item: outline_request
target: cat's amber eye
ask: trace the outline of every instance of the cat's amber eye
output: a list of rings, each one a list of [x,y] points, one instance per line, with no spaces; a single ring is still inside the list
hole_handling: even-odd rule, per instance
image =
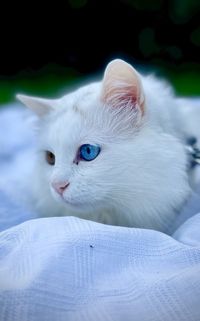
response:
[[[50,165],[54,165],[55,163],[55,156],[52,152],[48,151],[46,151],[45,154],[45,158],[48,164]]]

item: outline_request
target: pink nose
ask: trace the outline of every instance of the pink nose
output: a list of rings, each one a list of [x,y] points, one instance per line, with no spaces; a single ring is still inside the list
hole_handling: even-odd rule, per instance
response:
[[[62,195],[64,191],[69,185],[70,183],[66,181],[62,182],[52,182],[52,185],[55,190],[58,194]]]

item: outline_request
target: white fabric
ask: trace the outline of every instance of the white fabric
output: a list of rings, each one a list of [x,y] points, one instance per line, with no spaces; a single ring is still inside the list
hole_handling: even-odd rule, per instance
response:
[[[28,165],[26,154],[33,144],[34,138],[24,120],[26,113],[16,107],[0,111],[0,227],[1,231],[0,236],[0,321],[129,321],[200,321],[200,213],[200,201],[199,192],[193,195],[177,221],[177,226],[188,217],[192,216],[171,236],[152,230],[108,226],[71,217],[37,218],[37,213],[32,213],[19,205],[18,196],[20,192],[27,193],[14,185],[14,173],[23,167],[23,175]]]

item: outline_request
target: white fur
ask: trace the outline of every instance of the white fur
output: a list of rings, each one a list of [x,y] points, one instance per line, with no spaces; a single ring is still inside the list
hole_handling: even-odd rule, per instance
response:
[[[166,231],[190,193],[190,187],[188,181],[187,158],[184,146],[184,135],[178,125],[179,116],[177,104],[170,89],[164,84],[152,77],[141,77],[145,100],[145,112],[142,116],[140,111],[128,107],[112,108],[101,101],[102,83],[93,83],[61,98],[55,101],[55,108],[40,119],[38,125],[38,155],[31,184],[37,209],[43,216],[75,215],[84,218],[110,224],[150,228]],[[101,145],[101,151],[98,157],[91,162],[81,161],[77,165],[73,162],[79,146],[86,143]],[[66,180],[70,182],[70,186],[64,191],[64,200],[59,197],[50,185],[53,180],[61,181]],[[46,163],[44,155],[44,150],[51,150],[56,156],[56,166],[51,166]]]

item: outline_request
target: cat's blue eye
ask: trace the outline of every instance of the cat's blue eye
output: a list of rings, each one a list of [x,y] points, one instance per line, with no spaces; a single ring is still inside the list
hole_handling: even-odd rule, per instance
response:
[[[91,161],[95,159],[99,154],[101,150],[99,146],[97,145],[83,144],[85,145],[80,146],[79,151],[79,155],[80,159],[87,161]]]

